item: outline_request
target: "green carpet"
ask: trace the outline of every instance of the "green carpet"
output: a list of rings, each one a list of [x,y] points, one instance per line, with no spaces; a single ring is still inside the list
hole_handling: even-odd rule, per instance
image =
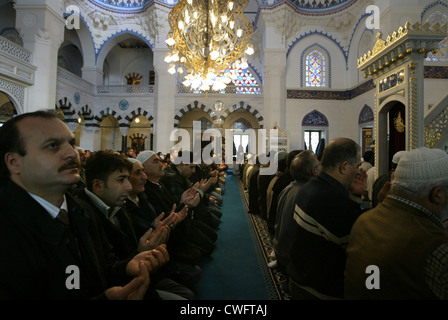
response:
[[[215,249],[211,256],[201,263],[202,273],[201,279],[196,286],[196,300],[277,300],[278,296],[251,222],[240,190],[238,178],[229,173],[226,183],[226,191],[224,195],[224,202],[221,210],[223,214],[218,231],[218,238]]]

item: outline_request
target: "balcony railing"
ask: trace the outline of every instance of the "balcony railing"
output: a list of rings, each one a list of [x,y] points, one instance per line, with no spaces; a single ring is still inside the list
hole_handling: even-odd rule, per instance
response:
[[[263,93],[262,88],[263,87],[257,86],[243,86],[239,87],[233,86],[227,86],[224,90],[220,91],[218,91],[210,90],[209,93],[220,94],[234,94],[255,95],[259,95]],[[190,88],[183,85],[178,85],[177,88],[177,93],[180,94],[188,94],[203,93],[205,92],[199,91],[195,91]]]
[[[104,86],[97,86],[96,93],[99,94],[154,94],[154,86],[152,85],[116,85],[106,86],[102,85]]]
[[[0,52],[4,53],[19,60],[28,63],[32,62],[31,61],[31,57],[32,53],[26,49],[11,41],[5,38],[0,36]]]

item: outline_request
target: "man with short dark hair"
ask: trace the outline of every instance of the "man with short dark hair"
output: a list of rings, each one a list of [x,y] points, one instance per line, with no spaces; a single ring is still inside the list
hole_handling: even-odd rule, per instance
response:
[[[90,210],[97,220],[103,227],[110,242],[113,247],[116,254],[120,259],[125,259],[139,252],[151,251],[160,251],[165,254],[166,259],[160,261],[159,269],[163,267],[169,260],[166,244],[159,245],[156,249],[152,248],[152,243],[145,238],[150,236],[149,232],[138,239],[135,233],[132,217],[126,209],[126,201],[131,190],[132,186],[129,180],[133,165],[124,157],[116,153],[105,151],[98,151],[88,159],[86,166],[86,172],[87,188],[78,194],[78,198],[86,208]],[[162,299],[178,299],[179,295],[189,299],[193,299],[194,295],[191,290],[173,281],[162,276],[158,277],[159,272],[152,272],[152,282],[149,288],[154,288]]]
[[[362,200],[360,196],[365,188],[366,174],[359,166],[361,162],[360,148],[358,144],[349,138],[339,138],[330,142],[325,149],[321,160],[322,170],[318,175],[302,187],[297,196],[294,217],[296,224],[296,234],[291,247],[290,256],[291,262],[288,266],[288,273],[290,277],[290,289],[293,299],[339,299],[344,297],[344,272],[346,256],[346,249],[352,225],[362,212],[361,205]],[[354,193],[357,197],[353,197]]]
[[[67,126],[52,112],[39,111],[20,115],[6,122],[0,130],[1,186],[0,197],[2,201],[0,208],[0,298],[5,299],[91,299],[102,295],[109,299],[143,298],[149,284],[150,254],[144,253],[123,261],[118,261],[111,251],[107,241],[97,227],[93,225],[83,209],[67,192],[73,184],[78,183],[80,162],[78,153],[74,147],[74,136]],[[75,270],[73,276],[78,278],[79,282],[75,289],[68,285],[70,274],[66,270]],[[137,276],[127,286],[107,289],[110,285],[120,285]]]

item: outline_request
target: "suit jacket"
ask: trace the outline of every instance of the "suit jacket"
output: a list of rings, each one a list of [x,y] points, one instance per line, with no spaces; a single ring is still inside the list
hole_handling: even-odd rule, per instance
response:
[[[158,185],[148,180],[145,185],[145,193],[148,200],[154,208],[157,215],[159,215],[163,212],[168,215],[176,201],[174,198],[162,183]],[[178,206],[176,211],[179,211],[180,207]]]
[[[184,178],[172,162],[168,167],[165,168],[165,174],[161,177],[160,181],[168,190],[178,205],[179,205],[181,197],[184,192],[190,188],[191,184],[186,178]]]
[[[78,193],[77,199],[82,205],[92,213],[92,218],[96,220],[97,223],[103,226],[106,236],[113,248],[116,255],[121,259],[128,259],[134,257],[137,253],[138,241],[134,229],[133,223],[129,214],[124,206],[116,213],[120,224],[120,228],[106,218],[104,214],[96,207],[90,197],[86,193],[84,189]]]
[[[0,299],[89,299],[101,295],[105,289],[125,280],[125,270],[127,262],[118,262],[100,229],[93,222],[84,210],[70,195],[66,194],[71,232],[51,217],[46,210],[25,191],[10,180],[0,193],[1,204],[0,209]],[[69,290],[66,285],[69,276],[76,273],[66,271],[68,266],[75,266],[79,268],[80,288]],[[78,251],[72,249],[77,242]]]
[[[137,204],[131,200],[126,200],[126,208],[130,215],[132,219],[135,233],[138,239],[141,237],[151,228],[155,229],[153,222],[158,216],[155,209],[152,205],[148,200],[146,193],[142,192],[143,193],[138,194],[139,203]]]

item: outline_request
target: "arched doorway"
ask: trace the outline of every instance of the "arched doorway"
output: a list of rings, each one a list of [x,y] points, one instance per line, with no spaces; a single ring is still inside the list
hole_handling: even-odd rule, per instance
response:
[[[132,120],[129,131],[127,137],[127,146],[133,148],[135,153],[137,154],[142,151],[147,150],[153,150],[152,139],[152,133],[150,120],[146,117],[142,115],[138,115]]]
[[[397,152],[402,150],[406,150],[406,121],[407,117],[405,104],[398,99],[391,98],[384,103],[380,110],[378,118],[378,140],[375,147],[378,148],[378,160],[379,164],[378,168],[382,171],[377,173],[380,175],[389,171],[393,155]]]
[[[234,111],[228,115],[223,124],[223,129],[227,129],[231,130],[233,139],[232,143],[233,155],[234,160],[238,154],[240,154],[237,152],[242,150],[245,154],[250,153],[255,154],[259,152],[258,143],[258,129],[260,129],[260,124],[256,116],[252,113],[243,108],[241,108]]]
[[[185,113],[179,121],[178,128],[186,130],[188,132],[190,139],[190,150],[196,151],[197,146],[200,145],[200,150],[203,150],[211,141],[203,141],[204,136],[203,135],[206,130],[214,128],[213,119],[210,114],[201,109],[197,107],[195,107],[189,111]],[[200,132],[197,132],[195,125],[195,121],[200,123]],[[216,149],[214,153],[218,153]]]

